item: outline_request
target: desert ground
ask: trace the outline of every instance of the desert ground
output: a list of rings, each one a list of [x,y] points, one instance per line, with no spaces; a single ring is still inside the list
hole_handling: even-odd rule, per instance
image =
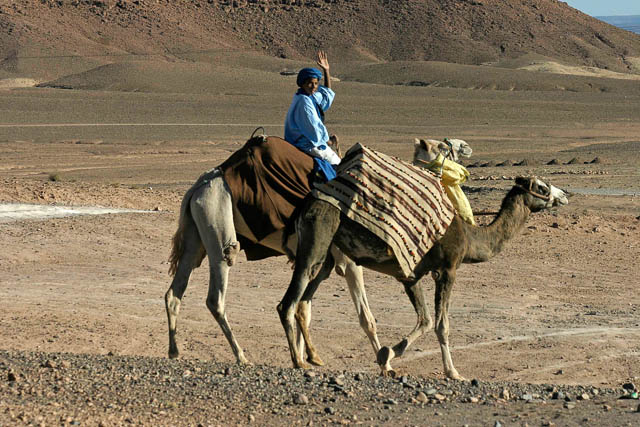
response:
[[[463,138],[474,148],[473,156],[465,161],[472,178],[463,186],[475,211],[495,211],[517,175],[534,175],[572,193],[567,207],[532,215],[524,231],[490,262],[460,267],[450,309],[452,356],[460,373],[474,384],[445,381],[436,334],[426,334],[395,365],[400,377],[379,379],[373,351],[360,327],[345,281],[334,273],[319,289],[313,303],[312,333],[326,365],[309,374],[293,369],[276,309],[292,273],[283,256],[249,263],[242,255],[231,271],[227,302],[227,318],[253,367],[237,367],[228,344],[205,304],[208,278],[207,260],[193,274],[179,316],[180,359],[167,360],[167,327],[163,296],[170,283],[167,260],[183,194],[202,172],[218,165],[262,126],[266,134],[281,136],[283,118],[295,86],[294,77],[274,72],[301,64],[256,56],[250,66],[194,69],[190,63],[128,63],[124,70],[109,66],[54,87],[0,87],[0,202],[133,209],[145,212],[0,221],[0,291],[4,301],[0,323],[0,425],[154,425],[212,425],[280,423],[394,425],[638,425],[638,400],[625,399],[640,383],[640,263],[640,93],[625,80],[590,77],[615,90],[534,90],[536,78],[544,89],[545,73],[537,72],[523,90],[505,90],[383,84],[386,76],[402,74],[402,68],[380,70],[376,78],[335,81],[336,102],[327,115],[327,128],[339,135],[343,148],[357,142],[409,161],[415,138]],[[399,282],[374,272],[364,271],[368,295],[382,345],[396,344],[414,325],[415,313]],[[584,77],[562,76],[567,84],[581,85]],[[432,301],[433,280],[425,276],[425,290]],[[560,390],[572,397],[567,401],[551,397]],[[479,223],[488,224],[492,216],[478,216]],[[346,76],[359,67],[343,67]]]

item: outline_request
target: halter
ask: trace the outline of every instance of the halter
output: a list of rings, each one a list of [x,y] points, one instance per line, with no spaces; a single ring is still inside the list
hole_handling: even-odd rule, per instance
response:
[[[448,147],[446,151],[442,151],[439,153],[443,154],[444,159],[448,159],[449,160],[454,161],[453,151],[453,147],[448,138],[445,138],[443,141],[447,146]],[[417,158],[413,160],[416,162],[421,163],[425,165],[429,165],[432,163],[421,159]],[[444,165],[444,161],[443,161],[440,167],[439,175],[437,176],[442,176],[442,173]]]
[[[527,188],[521,185],[517,184],[514,186],[518,187],[533,196],[548,202],[548,201],[552,200],[550,196],[546,196],[532,190],[533,181],[532,180],[529,184],[529,188]]]

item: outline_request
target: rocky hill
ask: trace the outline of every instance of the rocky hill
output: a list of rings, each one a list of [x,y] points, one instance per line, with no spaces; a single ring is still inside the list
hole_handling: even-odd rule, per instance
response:
[[[213,49],[262,52],[275,57],[297,59],[311,56],[317,48],[327,49],[332,57],[341,61],[440,61],[464,64],[497,63],[533,54],[574,65],[593,66],[620,72],[638,72],[637,59],[640,55],[640,36],[617,28],[590,17],[557,0],[208,0],[17,0],[0,3],[0,77],[41,73],[46,77],[81,71],[135,54],[174,59],[195,52]],[[65,62],[65,70],[55,70],[50,66],[61,57],[74,59]]]

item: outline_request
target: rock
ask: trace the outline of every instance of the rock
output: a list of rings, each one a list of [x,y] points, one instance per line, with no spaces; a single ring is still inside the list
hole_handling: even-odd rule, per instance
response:
[[[332,407],[325,407],[324,410],[324,412],[330,415],[334,415],[336,412],[336,410]]]
[[[57,368],[57,365],[55,361],[51,360],[47,360],[44,364],[43,366],[47,368],[53,369]]]
[[[315,371],[311,370],[306,370],[304,374],[304,377],[309,378],[313,378],[317,375]]]
[[[527,393],[528,394],[523,394],[521,398],[523,400],[527,401],[531,401],[533,400],[533,396],[532,395]]]
[[[502,427],[502,425],[500,421],[495,421],[494,426],[495,427]]]
[[[564,393],[557,391],[552,394],[552,399],[557,400],[563,400],[565,397]]]
[[[571,165],[580,163],[578,159],[577,158],[573,158],[566,163],[567,165]]]
[[[561,163],[556,159],[553,159],[551,160],[550,161],[545,164],[547,165],[557,165]]]
[[[590,400],[590,395],[587,393],[583,393],[576,398],[579,400]]]
[[[500,394],[500,398],[504,399],[505,400],[509,400],[511,396],[509,390],[505,388],[504,390],[503,388]]]
[[[447,399],[445,395],[438,393],[437,393],[433,395],[434,398],[439,401],[443,401]]]
[[[622,387],[623,389],[632,391],[637,389],[634,383],[630,382],[627,383],[623,384]]]
[[[479,398],[474,396],[472,397],[470,397],[469,400],[470,403],[477,403],[479,402]]]
[[[420,391],[416,394],[415,398],[417,402],[424,403],[428,402],[429,399],[425,393]]]
[[[384,404],[391,405],[396,405],[399,403],[394,399],[390,398],[383,401]]]
[[[340,377],[331,377],[329,381],[329,383],[333,385],[344,386],[344,380]]]
[[[479,381],[476,379],[472,379],[471,381],[471,385],[475,387],[477,387],[479,385]]]
[[[564,404],[564,408],[567,409],[574,409],[576,406],[576,404],[572,402],[567,402]]]
[[[305,394],[301,393],[296,393],[293,397],[293,402],[298,405],[304,405],[308,404],[309,400],[307,396]]]
[[[9,382],[13,382],[17,381],[17,376],[14,371],[9,371],[7,374],[7,379]]]
[[[427,394],[425,395],[431,396],[435,395],[437,392],[438,391],[434,388],[429,388],[431,389],[427,389],[425,393]]]
[[[354,377],[354,380],[358,381],[362,381],[364,378],[362,374],[361,373],[357,373]]]

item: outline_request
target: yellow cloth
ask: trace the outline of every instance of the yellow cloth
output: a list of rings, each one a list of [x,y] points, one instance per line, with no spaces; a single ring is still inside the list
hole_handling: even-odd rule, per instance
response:
[[[470,176],[469,172],[462,165],[444,158],[443,154],[439,154],[435,160],[427,164],[426,168],[439,175],[441,174],[441,181],[448,197],[456,209],[463,220],[475,226],[475,223],[471,207],[464,193],[460,187],[460,184],[464,183]]]

